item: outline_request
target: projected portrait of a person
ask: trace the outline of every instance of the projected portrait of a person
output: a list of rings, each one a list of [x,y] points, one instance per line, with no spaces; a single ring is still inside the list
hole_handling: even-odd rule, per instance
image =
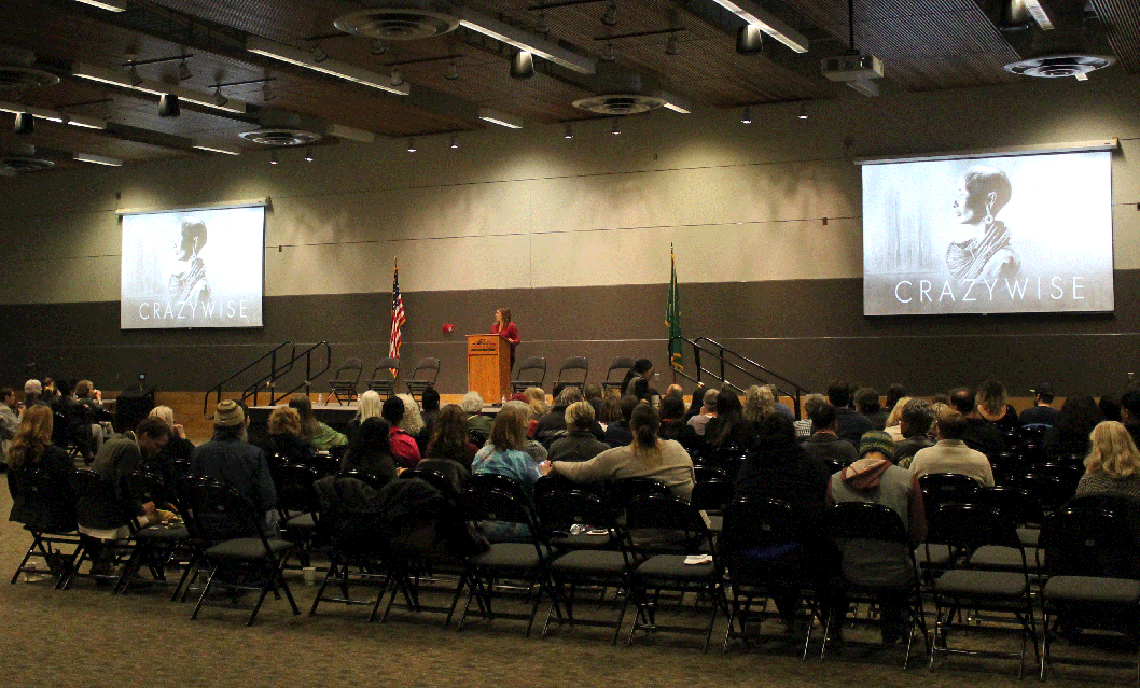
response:
[[[965,172],[960,181],[953,207],[960,224],[954,228],[954,239],[949,242],[945,257],[947,268],[954,278],[991,281],[1015,276],[1021,267],[1018,256],[1011,246],[1011,230],[996,216],[1012,198],[1012,186],[1006,174],[998,168],[987,166],[974,166]]]
[[[181,241],[176,243],[174,248],[176,256],[168,281],[168,293],[173,303],[183,303],[196,304],[208,302],[210,297],[210,289],[206,273],[206,266],[199,253],[207,242],[207,228],[203,222],[195,218],[187,218],[182,221],[181,232]]]

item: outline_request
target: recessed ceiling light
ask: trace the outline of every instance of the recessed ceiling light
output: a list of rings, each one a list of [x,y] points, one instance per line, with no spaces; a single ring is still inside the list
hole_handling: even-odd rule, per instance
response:
[[[457,138],[457,134],[452,133],[450,139],[450,149],[458,149],[459,147]]]
[[[622,131],[617,120],[615,119],[612,126],[611,134],[615,136],[621,135]]]
[[[313,154],[311,148],[307,148],[305,152],[304,160],[311,163],[314,159]]]
[[[407,143],[407,152],[412,153],[416,152],[417,150],[414,137],[409,137]]]
[[[752,111],[750,106],[746,106],[743,110],[740,120],[742,124],[751,124],[753,121],[752,115]]]
[[[608,61],[614,61],[616,57],[614,44],[611,42],[606,44],[601,55],[601,59]]]
[[[802,120],[808,120],[808,114],[806,108],[806,104],[802,104],[799,113],[797,117]]]
[[[396,87],[400,86],[404,83],[401,71],[397,68],[392,68],[389,79],[391,86]]]
[[[573,139],[573,130],[572,123],[568,122],[565,124],[564,137],[566,139]]]
[[[279,164],[279,158],[278,153],[275,149],[271,154],[269,162],[271,165],[275,165]]]

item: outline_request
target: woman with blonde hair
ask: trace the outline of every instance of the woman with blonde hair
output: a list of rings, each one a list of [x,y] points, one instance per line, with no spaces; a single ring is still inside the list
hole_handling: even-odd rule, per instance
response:
[[[1123,424],[1115,421],[1103,421],[1097,424],[1090,435],[1091,449],[1084,462],[1086,473],[1080,480],[1074,498],[1092,495],[1121,495],[1140,499],[1140,451]]]
[[[411,394],[399,394],[398,397],[403,401],[405,410],[404,416],[401,425],[405,432],[414,436],[418,435],[424,426],[420,411],[419,405]]]
[[[742,412],[745,420],[753,424],[757,424],[776,411],[776,401],[775,396],[771,389],[766,386],[751,385],[746,392],[745,404]]]
[[[167,461],[174,460],[189,461],[195,445],[186,438],[183,425],[175,423],[173,411],[169,406],[158,406],[150,410],[149,417],[161,419],[171,427],[172,431],[169,442],[155,455],[154,460],[161,465],[165,465]]]
[[[897,443],[904,439],[901,429],[902,412],[907,403],[912,399],[908,396],[903,396],[895,403],[888,416],[886,421],[885,430],[892,438]]]
[[[373,390],[369,390],[362,393],[358,398],[358,412],[356,417],[349,421],[346,430],[347,437],[351,440],[355,438],[356,433],[359,429],[362,423],[369,418],[378,418],[382,417],[383,401],[378,393]]]
[[[600,441],[589,431],[595,419],[593,406],[584,400],[568,406],[565,413],[568,431],[566,435],[554,441],[548,452],[547,458],[551,461],[588,461],[598,454],[609,449],[608,445]]]
[[[678,441],[658,438],[657,432],[660,422],[658,412],[651,405],[642,403],[633,410],[630,420],[633,440],[630,445],[611,449],[602,452],[589,461],[579,462],[558,461],[544,464],[543,472],[547,474],[554,472],[577,482],[594,482],[610,478],[649,477],[662,481],[678,496],[686,500],[690,500],[694,484],[694,470],[691,458]]]
[[[531,387],[526,389],[524,393],[528,399],[529,413],[530,419],[536,421],[548,412],[549,408],[546,402],[546,396],[544,390],[538,387]]]
[[[69,486],[69,477],[73,469],[72,461],[65,450],[52,444],[53,414],[49,407],[36,405],[29,408],[24,412],[20,426],[12,441],[9,456],[9,489],[13,498],[10,520],[23,523],[30,529],[48,532],[69,532],[76,529],[76,499]]]

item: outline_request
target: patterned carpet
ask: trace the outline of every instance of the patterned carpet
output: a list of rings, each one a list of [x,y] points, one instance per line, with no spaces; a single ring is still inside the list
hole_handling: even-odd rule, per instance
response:
[[[302,616],[293,617],[285,601],[268,600],[253,628],[245,627],[246,610],[205,607],[198,621],[190,621],[191,605],[166,602],[161,592],[145,590],[117,596],[81,580],[71,591],[54,591],[49,582],[6,583],[31,539],[16,523],[0,522],[0,681],[2,687],[234,686],[243,688],[301,686],[556,686],[563,688],[612,685],[665,687],[774,686],[785,688],[865,685],[887,688],[922,685],[926,688],[971,684],[973,688],[993,688],[1017,684],[1015,661],[954,659],[950,665],[930,674],[921,659],[903,673],[900,653],[845,650],[842,658],[800,660],[791,647],[780,642],[749,650],[734,646],[723,656],[718,645],[724,634],[724,619],[719,620],[711,652],[702,655],[697,637],[679,635],[639,636],[632,647],[609,645],[606,630],[579,627],[541,641],[537,632],[527,639],[522,622],[503,620],[472,623],[460,633],[442,626],[441,615],[397,613],[386,623],[367,622],[367,608],[322,605],[317,616],[306,615],[317,588],[305,586],[300,577],[290,579]],[[1064,675],[1048,680],[1054,686],[1088,685],[1093,671],[1063,668]],[[1099,674],[1099,680],[1114,684],[1129,684],[1128,670]],[[0,514],[8,515],[11,505],[5,478],[0,477]]]

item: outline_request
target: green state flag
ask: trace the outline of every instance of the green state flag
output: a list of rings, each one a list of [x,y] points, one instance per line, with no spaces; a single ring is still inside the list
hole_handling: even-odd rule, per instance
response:
[[[679,339],[674,339],[681,337],[681,318],[678,294],[678,287],[676,265],[672,244],[670,245],[671,275],[666,320],[669,339],[670,365],[678,371],[683,370],[682,359],[682,348],[683,342]]]

